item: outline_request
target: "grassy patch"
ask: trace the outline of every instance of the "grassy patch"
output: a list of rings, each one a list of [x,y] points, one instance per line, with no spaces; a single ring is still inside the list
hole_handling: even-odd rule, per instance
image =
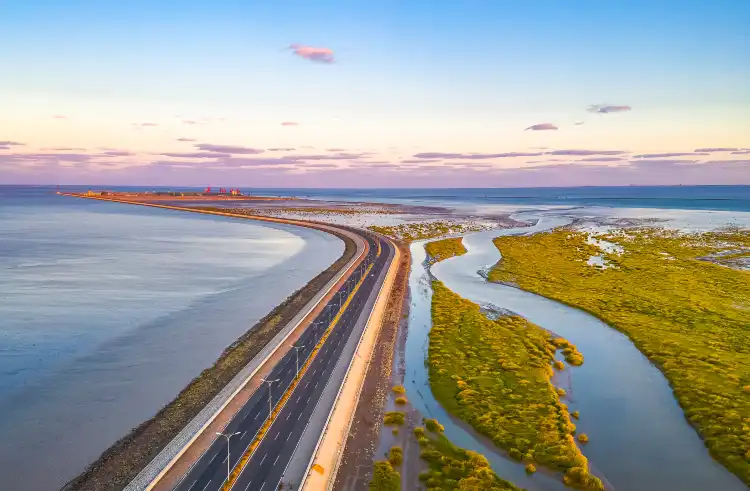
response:
[[[516,315],[492,320],[481,313],[479,306],[451,292],[440,281],[433,281],[432,326],[429,337],[429,373],[431,386],[436,399],[449,411],[469,423],[516,459],[543,465],[553,470],[567,473],[581,468],[585,474],[575,485],[589,489],[602,489],[601,482],[587,473],[588,463],[573,439],[575,427],[550,381],[556,348],[547,332]]]
[[[386,412],[384,416],[384,424],[389,425],[403,425],[405,422],[405,416],[403,412],[397,411],[393,411],[389,412]]]
[[[471,224],[467,225],[462,223],[445,221],[425,221],[421,222],[406,223],[393,226],[373,226],[369,227],[370,230],[407,243],[417,240],[427,239],[452,234],[463,233],[482,230],[481,226]]]
[[[639,229],[612,233],[601,238],[624,247],[623,254],[607,253],[588,243],[586,233],[564,229],[532,236],[502,237],[494,240],[504,258],[490,273],[490,280],[514,283],[524,289],[588,311],[628,335],[638,348],[663,371],[687,417],[698,430],[713,456],[748,484],[750,478],[750,394],[742,388],[750,383],[750,272],[732,269],[700,259],[729,251],[750,248],[750,232],[733,230],[698,234],[685,234],[657,229]],[[602,254],[616,267],[600,270],[588,266],[585,261],[592,254]]]
[[[456,238],[451,238],[430,242],[424,246],[429,257],[430,263],[437,262],[448,258],[465,254],[467,251],[462,242],[461,236]]]
[[[487,460],[483,455],[456,447],[444,435],[437,435],[436,437],[418,436],[421,451],[419,456],[429,464],[428,470],[420,474],[420,480],[424,482],[431,491],[453,490],[512,491],[521,491],[516,486],[498,477],[491,469]]]
[[[373,477],[369,485],[369,491],[400,491],[401,487],[401,481],[399,472],[394,469],[389,461],[378,461],[374,463]]]

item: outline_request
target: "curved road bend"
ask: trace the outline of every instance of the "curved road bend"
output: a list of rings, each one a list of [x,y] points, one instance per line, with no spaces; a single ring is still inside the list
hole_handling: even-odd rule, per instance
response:
[[[299,366],[303,365],[312,350],[365,270],[366,265],[372,263],[373,267],[318,353],[236,480],[233,489],[243,491],[276,491],[283,479],[283,474],[294,453],[297,445],[348,339],[361,334],[395,253],[393,245],[387,240],[373,234],[342,226],[364,237],[370,246],[367,258],[341,286],[325,307],[300,337],[296,345],[305,347],[299,350]],[[255,392],[244,406],[238,411],[224,430],[227,434],[240,433],[230,439],[230,452],[229,465],[233,469],[269,415],[269,387],[264,384]],[[174,489],[181,491],[218,491],[227,478],[227,441],[224,437],[216,439]],[[279,381],[271,385],[270,400],[274,407],[296,376],[297,355],[293,348],[276,365],[267,379]],[[295,457],[310,459],[312,455]]]

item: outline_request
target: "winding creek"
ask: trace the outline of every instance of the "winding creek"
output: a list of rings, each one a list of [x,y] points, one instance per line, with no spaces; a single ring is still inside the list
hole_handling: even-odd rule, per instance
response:
[[[587,433],[591,439],[583,451],[592,464],[592,470],[617,491],[675,490],[686,491],[740,491],[748,489],[740,480],[711,458],[698,435],[685,419],[664,376],[634,346],[626,336],[587,313],[534,294],[511,287],[487,282],[477,272],[497,263],[501,256],[491,240],[500,235],[515,235],[542,231],[571,223],[568,218],[541,216],[531,213],[518,215],[517,219],[540,219],[533,227],[487,231],[469,234],[463,238],[468,253],[432,265],[431,272],[451,290],[474,302],[508,309],[576,344],[585,357],[585,362],[581,367],[567,368],[567,403],[571,411],[579,410],[582,418],[576,422],[579,432]],[[508,459],[486,439],[447,413],[434,398],[430,390],[426,362],[432,293],[429,282],[430,272],[425,265],[424,241],[411,244],[412,266],[410,273],[411,303],[408,334],[405,349],[405,386],[415,407],[427,417],[436,417],[445,427],[445,435],[458,446],[484,453],[499,476],[531,491],[553,491],[568,489],[557,478],[538,473],[530,477],[525,474],[522,465]]]

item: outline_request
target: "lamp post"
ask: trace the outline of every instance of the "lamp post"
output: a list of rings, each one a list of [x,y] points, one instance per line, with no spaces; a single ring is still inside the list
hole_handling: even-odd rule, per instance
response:
[[[263,383],[264,383],[268,384],[269,392],[269,420],[271,419],[272,413],[272,395],[271,388],[272,384],[277,382],[281,379],[268,380],[266,379],[261,379]]]
[[[240,432],[236,432],[231,434],[225,434],[220,432],[216,432],[216,434],[225,437],[227,441],[227,483],[229,480],[231,472],[230,459],[230,441],[231,437],[240,434]]]
[[[292,346],[295,350],[296,356],[296,375],[298,378],[299,374],[299,350],[305,348],[304,344],[301,346]]]

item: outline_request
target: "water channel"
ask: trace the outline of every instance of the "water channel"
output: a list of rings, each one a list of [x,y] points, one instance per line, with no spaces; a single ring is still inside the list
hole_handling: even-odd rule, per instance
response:
[[[748,490],[740,480],[711,458],[701,439],[685,419],[664,376],[634,346],[627,337],[587,313],[515,288],[488,282],[477,273],[496,263],[502,257],[491,241],[494,237],[538,232],[571,223],[566,217],[523,214],[514,218],[539,221],[532,227],[471,233],[464,237],[467,254],[432,265],[432,274],[453,291],[469,300],[510,310],[576,344],[585,357],[585,363],[579,367],[565,369],[570,372],[567,403],[571,411],[579,410],[582,418],[576,422],[579,431],[588,434],[590,441],[584,449],[594,472],[618,491],[676,490],[685,491],[703,491],[707,489],[726,491]],[[499,476],[532,491],[555,491],[566,488],[557,479],[538,473],[529,477],[523,471],[522,465],[507,459],[502,453],[493,449],[491,442],[448,414],[437,402],[430,391],[425,361],[431,324],[431,292],[423,242],[412,244],[412,269],[410,273],[411,303],[408,335],[405,348],[406,366],[405,386],[408,393],[419,394],[410,400],[425,416],[437,418],[445,427],[445,435],[458,446],[484,453]]]

